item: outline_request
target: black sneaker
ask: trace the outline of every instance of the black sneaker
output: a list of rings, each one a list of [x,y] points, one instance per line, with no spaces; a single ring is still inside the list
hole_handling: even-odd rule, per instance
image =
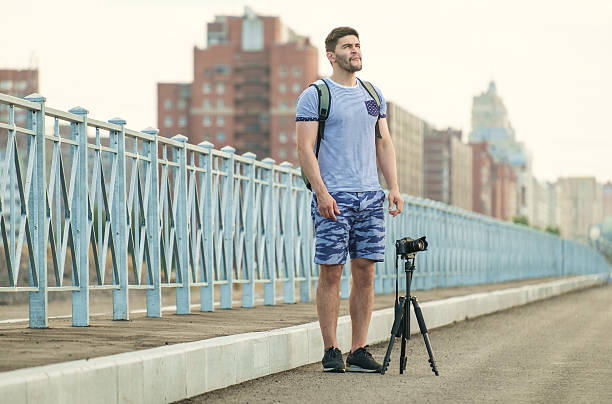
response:
[[[330,372],[345,373],[345,365],[343,360],[341,351],[333,346],[325,351],[322,361],[323,369],[324,372]]]
[[[379,373],[381,370],[381,365],[373,359],[372,355],[366,350],[367,346],[358,349],[354,352],[349,353],[347,360],[347,371],[356,372]]]

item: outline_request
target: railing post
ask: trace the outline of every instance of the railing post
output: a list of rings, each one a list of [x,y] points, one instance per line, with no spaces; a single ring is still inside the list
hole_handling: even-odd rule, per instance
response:
[[[190,314],[190,286],[191,280],[189,268],[189,250],[188,244],[189,236],[187,218],[187,167],[186,169],[187,158],[186,147],[187,137],[177,134],[171,138],[183,144],[180,146],[173,146],[174,161],[178,162],[179,166],[175,172],[177,173],[174,184],[175,188],[174,192],[178,194],[175,207],[176,211],[176,238],[178,253],[179,270],[181,275],[181,286],[176,288],[176,314]]]
[[[75,250],[78,275],[78,283],[79,291],[72,291],[72,326],[89,326],[89,269],[88,264],[89,260],[88,237],[88,202],[89,198],[88,191],[87,141],[87,115],[88,111],[81,107],[76,107],[69,110],[69,112],[78,115],[83,119],[83,123],[71,123],[71,138],[77,142],[76,150],[72,155],[72,169],[76,173],[71,204],[75,231]]]
[[[119,284],[120,290],[113,290],[113,320],[129,320],[128,275],[128,253],[127,249],[128,239],[127,229],[126,194],[125,133],[124,127],[127,122],[120,118],[115,118],[108,121],[121,127],[119,131],[111,131],[110,136],[110,146],[116,150],[116,168],[112,204],[111,222],[114,240],[115,254],[116,252],[117,273],[119,280],[115,279],[115,273],[113,270],[113,284]]]
[[[264,172],[264,180],[268,185],[266,193],[262,192],[262,197],[268,204],[262,203],[262,209],[264,209],[264,225],[266,250],[266,258],[264,261],[267,265],[263,272],[268,274],[269,278],[264,285],[264,305],[275,305],[276,293],[276,272],[275,249],[275,244],[276,230],[274,224],[274,166],[275,160],[271,158],[266,158],[261,161],[270,166]]]
[[[214,230],[212,226],[213,210],[212,196],[213,185],[212,187],[213,173],[213,157],[212,150],[214,145],[207,140],[199,144],[200,147],[207,149],[207,154],[200,156],[200,164],[206,171],[201,186],[201,194],[203,195],[201,207],[203,210],[203,240],[205,252],[205,262],[203,263],[207,281],[207,286],[201,287],[201,311],[206,312],[210,312],[214,310],[214,272],[213,270],[215,263],[213,258],[214,254],[213,237],[212,233]]]
[[[255,248],[254,231],[255,225],[254,221],[258,212],[251,208],[255,205],[255,161],[256,155],[250,152],[246,152],[242,156],[251,160],[248,166],[248,172],[244,174],[249,178],[247,183],[244,188],[244,199],[243,209],[246,209],[245,232],[245,243],[246,249],[245,266],[244,270],[248,282],[243,284],[242,297],[242,306],[248,308],[254,307],[254,284]]]
[[[294,240],[295,214],[295,209],[293,201],[293,180],[291,170],[292,164],[285,161],[279,165],[289,171],[282,174],[285,191],[285,198],[283,198],[284,210],[284,216],[283,220],[284,224],[284,238],[285,264],[287,272],[287,278],[284,283],[284,303],[289,304],[295,303],[295,264],[294,253],[295,245]]]
[[[233,271],[233,243],[234,231],[233,208],[234,200],[233,196],[234,184],[234,157],[235,149],[230,146],[226,146],[221,149],[222,152],[229,154],[229,158],[223,159],[222,166],[222,170],[226,175],[225,186],[222,191],[222,200],[226,203],[222,206],[223,218],[223,250],[224,260],[222,260],[223,273],[226,275],[225,282],[220,285],[220,309],[231,309],[232,305]]]
[[[35,155],[28,157],[34,159],[34,169],[32,177],[32,185],[28,205],[28,216],[31,234],[35,268],[30,268],[30,286],[38,286],[38,291],[29,293],[29,328],[48,328],[47,259],[47,241],[48,235],[46,230],[49,225],[47,215],[48,208],[47,204],[45,179],[46,175],[46,166],[44,134],[45,98],[38,94],[32,94],[24,99],[40,104],[40,111],[27,110],[27,127],[35,132],[35,138],[28,137],[29,141],[36,142]]]
[[[150,187],[147,196],[147,226],[146,230],[150,259],[152,278],[149,282],[153,285],[153,289],[146,290],[147,316],[158,318],[162,316],[161,273],[160,264],[160,246],[161,242],[159,204],[159,180],[158,151],[158,143],[157,136],[159,131],[155,128],[147,127],[142,132],[154,137],[154,140],[144,142],[144,154],[150,159],[148,167],[150,178]]]

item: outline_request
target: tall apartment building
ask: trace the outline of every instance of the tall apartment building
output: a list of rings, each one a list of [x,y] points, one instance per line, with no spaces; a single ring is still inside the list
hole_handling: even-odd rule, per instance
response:
[[[603,218],[603,186],[597,182],[594,177],[572,177],[568,178],[559,178],[557,182],[558,188],[558,201],[561,214],[559,225],[562,236],[571,239],[576,239],[587,240],[590,230],[593,225],[601,222]]]
[[[426,198],[433,199],[471,211],[473,207],[472,198],[472,162],[473,158],[471,147],[461,142],[462,131],[449,128],[445,130],[432,129],[424,136],[424,190]]]
[[[0,93],[22,98],[33,93],[37,93],[39,88],[38,75],[38,69],[0,69]],[[24,111],[15,109],[15,123],[22,126],[25,124],[26,116]],[[8,123],[9,118],[9,111],[8,106],[0,105],[0,122]]]
[[[497,92],[496,84],[492,81],[489,85],[488,90],[474,97],[472,111],[472,131],[469,135],[469,143],[479,143],[485,141],[489,144],[489,152],[497,164],[507,165],[515,171],[517,186],[516,191],[510,192],[505,197],[517,199],[514,201],[507,201],[503,202],[507,206],[516,206],[516,212],[506,213],[502,215],[511,217],[517,214],[526,215],[530,221],[533,214],[531,203],[533,199],[532,194],[533,177],[531,173],[531,161],[524,145],[515,140],[515,131],[510,122],[507,110],[502,99]],[[500,169],[503,178],[510,178],[505,173],[505,169]]]
[[[429,130],[429,125],[422,119],[412,114],[396,104],[391,102],[387,102],[387,120],[392,140],[395,148],[398,179],[398,184],[400,192],[417,197],[424,197],[423,158],[423,145],[425,133]],[[381,173],[379,173],[380,182],[383,187],[387,186]]]
[[[228,145],[234,146],[239,154],[248,151],[256,153],[259,159],[270,156],[278,161],[297,163],[295,132],[295,111],[296,99],[304,88],[318,79],[318,50],[311,45],[308,38],[298,35],[283,25],[278,17],[260,16],[247,7],[243,16],[216,16],[214,21],[207,24],[207,47],[203,49],[194,48],[194,77],[192,83],[158,83],[158,126],[162,135],[169,136],[179,133],[186,135],[191,143],[198,143],[207,139],[218,148]]]

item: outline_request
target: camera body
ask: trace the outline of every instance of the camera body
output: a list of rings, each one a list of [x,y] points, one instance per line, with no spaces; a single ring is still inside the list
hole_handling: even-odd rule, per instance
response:
[[[417,239],[413,239],[409,237],[406,237],[396,241],[395,245],[396,247],[396,252],[398,255],[405,256],[421,251],[427,250],[428,244],[426,240],[426,236]]]

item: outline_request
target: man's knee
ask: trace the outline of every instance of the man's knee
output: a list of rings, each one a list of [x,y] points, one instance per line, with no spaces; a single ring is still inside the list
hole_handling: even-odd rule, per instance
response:
[[[359,287],[368,287],[372,285],[374,281],[375,267],[375,263],[369,259],[358,258],[352,261],[351,269],[353,281],[353,285]]]
[[[339,286],[342,274],[342,265],[320,265],[319,272],[319,284],[325,286],[333,287],[334,286]]]

